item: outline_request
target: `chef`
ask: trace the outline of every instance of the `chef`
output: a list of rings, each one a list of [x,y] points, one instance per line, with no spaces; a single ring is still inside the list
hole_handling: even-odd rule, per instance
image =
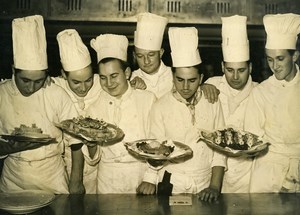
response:
[[[245,129],[258,135],[271,144],[268,153],[255,159],[252,172],[250,188],[251,192],[300,192],[300,176],[299,172],[300,158],[300,102],[299,98],[300,92],[300,79],[299,68],[296,62],[299,57],[299,52],[296,48],[297,40],[297,36],[300,32],[300,15],[288,13],[290,14],[265,15],[263,21],[267,37],[265,51],[268,64],[273,73],[273,75],[253,89],[250,96],[245,118]]]
[[[69,188],[71,193],[80,193],[83,186],[81,182],[82,176],[80,169],[80,161],[76,160],[81,157],[80,145],[78,139],[73,139],[67,136],[63,136],[61,131],[53,124],[77,116],[77,112],[72,102],[63,89],[55,85],[43,89],[43,87],[47,74],[48,63],[47,62],[45,29],[43,23],[43,17],[38,15],[21,18],[17,18],[12,21],[13,54],[14,60],[13,75],[12,79],[5,82],[0,85],[0,130],[1,134],[11,134],[15,128],[23,124],[30,127],[34,124],[51,137],[56,139],[56,143],[46,145],[35,143],[29,143],[27,148],[24,143],[18,142],[7,143],[5,148],[1,142],[1,155],[8,155],[5,159],[2,173],[0,181],[0,191],[5,192],[33,189],[44,190],[50,191],[54,193],[69,193]],[[69,185],[64,162],[62,156],[64,149],[64,143],[63,138],[66,138],[72,148],[72,157],[73,161],[72,172]]]
[[[218,76],[208,79],[206,83],[215,85],[220,91],[219,97],[221,104],[224,116],[226,127],[232,127],[243,131],[243,126],[245,111],[249,95],[253,88],[257,83],[253,82],[250,74],[252,69],[249,54],[249,42],[247,36],[247,29],[246,25],[247,17],[243,16],[235,15],[228,17],[222,17],[222,49],[223,55],[222,70],[224,74],[222,77]],[[250,177],[252,162],[252,158],[228,158],[227,163],[228,169],[225,174],[223,183],[222,192],[229,193],[245,193],[249,192]]]
[[[201,83],[203,75],[198,68],[202,61],[198,49],[198,31],[195,27],[177,28],[172,28],[169,28],[169,38],[171,50],[173,78],[174,85],[172,89],[155,103],[151,112],[151,136],[162,141],[168,139],[184,143],[190,146],[193,151],[193,157],[177,164],[171,163],[162,168],[158,173],[159,177],[159,181],[161,181],[165,170],[172,174],[170,181],[173,185],[173,193],[199,193],[200,199],[207,201],[212,201],[218,198],[221,189],[224,171],[226,164],[226,158],[210,149],[204,142],[197,143],[199,129],[211,130],[219,128],[224,126],[224,120],[219,101],[213,104],[210,103],[203,97],[199,87]]]
[[[136,30],[134,33],[134,56],[139,67],[139,70],[133,71],[131,79],[131,83],[139,83],[141,78],[146,85],[146,90],[153,92],[158,99],[167,92],[171,90],[172,86],[172,75],[171,68],[166,66],[161,59],[164,53],[164,49],[162,48],[162,44],[165,28],[168,22],[167,18],[150,13],[142,13],[137,15],[137,25]]]
[[[75,29],[67,29],[57,33],[57,39],[59,47],[59,50],[62,67],[62,76],[53,78],[55,83],[63,88],[68,93],[78,112],[82,116],[86,116],[86,109],[96,101],[99,96],[101,90],[99,75],[93,73],[90,54],[88,49],[83,42],[78,33]],[[96,181],[97,173],[96,168],[97,167],[85,164],[84,169],[83,183],[84,183],[86,193],[90,194],[92,193],[96,193]],[[65,158],[69,175],[71,171],[71,157],[70,150],[66,150]]]
[[[95,103],[86,110],[92,118],[102,119],[107,122],[115,125],[122,129],[125,135],[123,140],[112,145],[100,147],[98,146],[89,146],[87,151],[85,145],[83,150],[86,160],[91,164],[98,162],[97,189],[97,193],[136,193],[137,188],[142,181],[147,179],[147,165],[129,154],[123,143],[148,138],[149,132],[149,113],[156,97],[151,92],[143,90],[134,90],[130,85],[128,80],[130,76],[131,71],[127,63],[127,56],[128,40],[124,35],[107,34],[103,34],[91,40],[91,46],[97,53],[100,82],[103,90]]]

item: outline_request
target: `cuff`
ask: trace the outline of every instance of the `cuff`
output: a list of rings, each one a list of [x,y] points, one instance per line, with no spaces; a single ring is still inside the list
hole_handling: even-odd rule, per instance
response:
[[[83,145],[81,149],[84,156],[85,161],[89,164],[89,165],[94,166],[100,161],[101,155],[101,151],[99,146],[95,146],[97,147],[97,150],[93,158],[90,157],[88,147],[89,146]]]

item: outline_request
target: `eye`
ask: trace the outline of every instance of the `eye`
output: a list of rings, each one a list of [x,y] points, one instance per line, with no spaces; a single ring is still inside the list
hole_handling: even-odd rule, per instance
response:
[[[91,82],[93,79],[93,77],[90,78],[85,81],[86,82]]]
[[[106,78],[105,76],[100,75],[100,79],[103,80],[107,79]]]
[[[281,56],[277,58],[279,61],[283,61],[285,58],[282,56]]]
[[[21,80],[25,83],[29,83],[31,81],[28,79],[23,79]]]
[[[232,73],[234,70],[230,68],[226,68],[226,71]]]
[[[182,82],[184,79],[178,78],[177,79],[178,82]]]
[[[119,75],[117,74],[112,74],[111,77],[113,78],[115,78]]]
[[[189,80],[190,82],[194,83],[196,80],[197,79],[193,79]]]
[[[155,54],[154,52],[150,52],[148,55],[148,57],[152,57],[156,55]]]
[[[140,54],[135,55],[138,57],[136,58],[142,58],[144,56]]]
[[[269,62],[273,62],[273,59],[271,58],[267,58],[268,63]]]

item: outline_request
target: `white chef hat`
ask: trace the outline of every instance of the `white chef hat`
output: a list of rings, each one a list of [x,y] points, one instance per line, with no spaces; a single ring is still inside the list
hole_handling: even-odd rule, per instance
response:
[[[297,36],[300,32],[300,15],[289,13],[287,14],[265,15],[263,19],[263,21],[267,35],[267,40],[265,48],[270,49],[290,49],[295,50],[296,48],[297,40]]]
[[[102,59],[107,58],[116,58],[126,62],[127,60],[127,56],[128,40],[126,36],[113,34],[101,34],[103,35],[99,35],[96,39],[92,39],[90,42],[91,47],[97,52],[97,54],[98,64]]]
[[[15,68],[25,70],[44,70],[48,68],[47,56],[46,47],[47,46],[46,41],[46,37],[44,25],[43,21],[43,17],[39,15],[32,15],[34,16],[29,16],[21,18],[17,18],[12,21],[12,30],[13,48],[13,52],[14,64]]]
[[[235,16],[226,17],[222,17],[222,44],[223,60],[226,62],[244,62],[249,60],[250,59],[249,50],[249,43],[247,35],[247,26],[246,28],[247,17],[245,16],[233,15]]]
[[[196,28],[194,27],[181,27],[183,28],[175,27],[171,27],[168,32],[171,51],[171,55],[173,64],[173,67],[185,67],[194,66],[199,64],[202,62],[200,56],[198,48],[198,32]]]
[[[140,13],[137,17],[137,25],[136,30],[134,33],[134,45],[138,48],[144,49],[147,50],[157,51],[161,49],[163,37],[165,29],[165,28],[168,22],[167,18],[150,13]]]
[[[91,59],[90,54],[87,47],[84,44],[77,31],[73,29],[67,29],[57,34],[57,39],[59,47],[60,57],[63,68],[66,71],[74,71],[82,69],[86,67],[91,64]]]

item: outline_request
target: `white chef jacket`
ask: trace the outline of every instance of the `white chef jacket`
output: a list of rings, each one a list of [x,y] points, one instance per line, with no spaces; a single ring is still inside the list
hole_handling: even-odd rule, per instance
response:
[[[19,91],[16,85],[14,78],[0,84],[0,134],[11,134],[15,127],[19,127],[22,124],[29,126],[33,124],[42,129],[43,133],[47,134],[56,139],[58,143],[51,144],[35,149],[10,154],[5,158],[4,165],[0,181],[0,190],[4,192],[8,192],[12,190],[37,189],[48,190],[57,193],[68,193],[68,178],[65,170],[65,166],[62,158],[62,154],[64,150],[63,138],[67,140],[70,145],[80,142],[76,139],[74,139],[67,135],[63,135],[62,131],[53,124],[58,123],[63,120],[69,119],[77,116],[77,112],[69,97],[61,87],[53,85],[46,88],[42,88],[28,97],[24,97]]]
[[[252,90],[252,94],[250,95],[245,117],[245,129],[258,135],[263,137],[265,141],[271,143],[268,153],[261,157],[256,158],[253,166],[250,189],[251,192],[279,192],[283,187],[293,192],[300,192],[300,172],[299,174],[300,159],[300,101],[299,97],[300,93],[300,80],[299,69],[297,65],[297,71],[296,75],[292,81],[288,82],[284,80],[280,81],[273,75]]]
[[[83,151],[88,162],[92,164],[96,161],[100,159],[98,166],[97,189],[97,193],[136,193],[136,189],[140,183],[144,180],[143,178],[147,169],[147,165],[129,154],[124,145],[124,142],[129,142],[147,138],[149,133],[149,115],[152,105],[155,100],[155,96],[150,92],[139,90],[134,90],[129,86],[128,90],[125,93],[120,99],[110,96],[107,92],[102,91],[98,99],[87,111],[91,117],[101,119],[107,122],[115,125],[121,128],[125,134],[125,136],[123,140],[113,145],[101,147],[101,153],[96,155],[95,156],[94,161],[90,160],[85,145]]]
[[[76,108],[80,116],[87,116],[86,111],[86,109],[94,103],[98,98],[102,89],[100,83],[100,79],[98,74],[94,74],[93,81],[93,85],[85,97],[79,97],[73,92],[69,86],[68,82],[62,77],[57,77],[53,78],[53,79],[57,85],[61,86],[67,93],[70,97]],[[96,166],[92,166],[85,163],[83,173],[84,173],[83,178],[83,183],[85,187],[85,190],[87,194],[92,194],[96,193],[96,186],[97,168]],[[68,148],[67,146],[66,151],[64,158],[67,166],[67,170],[70,177],[72,164],[71,159],[71,151],[69,147]]]
[[[236,89],[231,88],[226,79],[225,75],[213,77],[207,80],[206,83],[211,84],[217,87],[220,91],[219,99],[221,103],[222,108],[226,127],[233,127],[237,129],[243,130],[244,119],[245,111],[247,104],[249,95],[252,90],[257,84],[256,82],[252,82],[252,78],[250,76],[246,85],[242,91],[234,90]],[[253,161],[251,158],[238,158],[228,157],[227,164],[228,168],[224,175],[222,190],[223,193],[245,193],[249,192],[251,169]],[[234,107],[229,107],[234,105],[236,103]]]
[[[156,97],[159,98],[163,96],[163,95],[171,90],[173,85],[173,77],[171,69],[171,67],[167,67],[161,60],[161,63],[158,72],[152,75],[150,75],[144,72],[140,69],[133,71],[131,78],[131,80],[136,77],[139,77],[144,80],[144,81],[147,86],[146,90],[147,90],[155,94]]]
[[[226,168],[226,157],[216,152],[215,152],[202,141],[197,143],[198,138],[199,140],[198,130],[203,129],[209,131],[219,128],[224,127],[224,119],[219,101],[214,104],[209,103],[203,96],[195,107],[195,125],[192,124],[192,117],[190,111],[186,105],[176,100],[171,91],[155,102],[151,112],[151,120],[150,133],[151,137],[161,140],[165,140],[169,139],[189,145],[193,151],[193,156],[192,158],[181,163],[173,164],[168,164],[159,171],[159,181],[161,181],[165,170],[172,173],[170,182],[173,184],[173,193],[197,193],[209,186],[211,175],[211,168],[215,166],[223,166]]]

